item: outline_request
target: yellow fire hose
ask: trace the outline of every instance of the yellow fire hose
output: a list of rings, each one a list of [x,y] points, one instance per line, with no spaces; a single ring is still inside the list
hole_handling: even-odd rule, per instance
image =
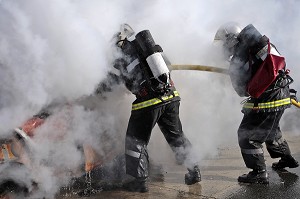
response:
[[[228,74],[228,69],[221,68],[217,67],[201,65],[189,65],[183,64],[181,65],[171,65],[171,70],[194,70],[205,71],[219,73],[224,74]],[[300,108],[300,102],[298,102],[294,99],[291,99],[291,103],[298,108]]]
[[[195,70],[204,71],[220,73],[224,74],[228,74],[228,69],[221,68],[217,67],[210,66],[198,65],[171,65],[171,70]]]
[[[300,108],[300,102],[298,102],[294,99],[291,99],[291,103],[298,108]]]

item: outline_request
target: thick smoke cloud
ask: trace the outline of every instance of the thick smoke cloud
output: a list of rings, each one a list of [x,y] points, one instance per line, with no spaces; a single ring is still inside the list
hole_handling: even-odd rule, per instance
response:
[[[106,73],[110,70],[113,57],[110,47],[112,37],[118,29],[121,23],[127,22],[138,32],[145,29],[149,29],[157,43],[161,45],[164,51],[173,64],[197,64],[217,66],[227,68],[228,63],[224,62],[218,46],[213,44],[214,35],[219,26],[229,21],[236,21],[243,27],[251,23],[263,34],[266,34],[277,47],[281,54],[285,56],[295,82],[292,87],[300,91],[299,81],[300,71],[297,66],[300,42],[298,38],[300,17],[297,9],[300,5],[296,0],[277,1],[271,0],[262,1],[256,0],[242,1],[234,0],[224,1],[218,0],[206,1],[189,0],[184,2],[180,0],[171,1],[167,0],[138,1],[130,0],[117,1],[91,0],[86,1],[72,0],[55,0],[49,1],[27,0],[0,0],[0,137],[9,136],[12,129],[19,125],[46,105],[55,101],[73,101],[92,93],[98,83],[105,78]],[[217,154],[217,149],[220,144],[236,144],[236,130],[242,116],[240,109],[242,99],[233,91],[228,76],[196,71],[172,71],[172,76],[182,99],[180,112],[184,131],[195,147],[194,157],[201,163],[202,158]],[[101,151],[100,146],[93,142],[104,132],[109,132],[112,140],[118,138],[122,145],[133,97],[122,86],[108,96],[109,100],[95,99],[96,111],[86,111],[80,106],[74,106],[71,121],[72,127],[67,130],[62,144],[52,142],[48,135],[55,132],[55,125],[51,127],[51,120],[39,130],[38,143],[43,143],[43,149],[35,156],[37,164],[51,159],[50,167],[40,167],[39,179],[50,196],[57,190],[59,180],[53,176],[53,168],[62,167],[73,167],[69,163],[80,164],[83,160],[82,154],[75,149],[78,143],[88,142]],[[151,158],[158,162],[167,160],[171,152],[158,129],[156,127],[149,145]],[[286,123],[293,126],[297,109],[292,109],[286,112],[291,115]],[[50,158],[49,151],[56,151]],[[291,126],[290,131],[299,133]],[[68,151],[67,156],[63,151]]]

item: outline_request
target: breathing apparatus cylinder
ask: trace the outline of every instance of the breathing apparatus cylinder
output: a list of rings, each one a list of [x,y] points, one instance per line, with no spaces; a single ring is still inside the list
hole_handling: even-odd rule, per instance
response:
[[[163,58],[161,53],[163,52],[162,48],[158,45],[156,45],[154,40],[149,30],[143,30],[136,35],[136,40],[143,52],[143,56],[145,57],[147,64],[148,64],[154,78],[160,82],[160,83],[169,84],[169,70]]]

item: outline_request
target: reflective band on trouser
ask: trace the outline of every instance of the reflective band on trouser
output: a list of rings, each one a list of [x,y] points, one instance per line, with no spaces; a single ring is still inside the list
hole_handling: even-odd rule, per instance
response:
[[[135,151],[129,150],[127,148],[126,153],[128,155],[136,158],[140,158],[141,153]]]
[[[284,99],[283,99],[275,101],[262,103],[258,103],[258,106],[254,106],[254,103],[248,103],[248,102],[244,104],[243,108],[254,109],[258,109],[275,108],[281,106],[282,106],[286,105],[291,104],[291,100],[290,98],[286,98]]]
[[[263,150],[261,149],[241,149],[241,152],[245,154],[262,154],[263,152]]]
[[[132,110],[136,110],[148,107],[153,105],[158,104],[166,100],[172,99],[173,97],[178,96],[179,96],[179,95],[178,91],[174,91],[174,94],[172,94],[168,96],[164,96],[160,99],[158,98],[154,98],[140,103],[134,104],[132,106]]]

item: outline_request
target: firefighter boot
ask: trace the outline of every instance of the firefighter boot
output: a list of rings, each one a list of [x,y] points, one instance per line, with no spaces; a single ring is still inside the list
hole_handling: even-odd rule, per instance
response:
[[[286,168],[284,167],[295,168],[299,166],[299,165],[298,161],[294,159],[291,155],[288,155],[283,157],[278,161],[280,162],[276,162],[272,164],[272,168],[276,170],[280,170]]]
[[[133,192],[142,192],[140,193],[148,192],[148,186],[147,179],[143,178],[138,178],[125,184],[124,185],[123,187],[127,190]]]
[[[253,170],[248,173],[238,177],[238,182],[247,183],[254,183],[263,184],[267,184],[269,183],[268,174],[266,170]]]
[[[194,166],[194,168],[193,169],[189,169],[188,167],[188,172],[189,173],[185,174],[185,184],[190,185],[194,184],[201,181],[201,177],[200,170],[199,166]]]

